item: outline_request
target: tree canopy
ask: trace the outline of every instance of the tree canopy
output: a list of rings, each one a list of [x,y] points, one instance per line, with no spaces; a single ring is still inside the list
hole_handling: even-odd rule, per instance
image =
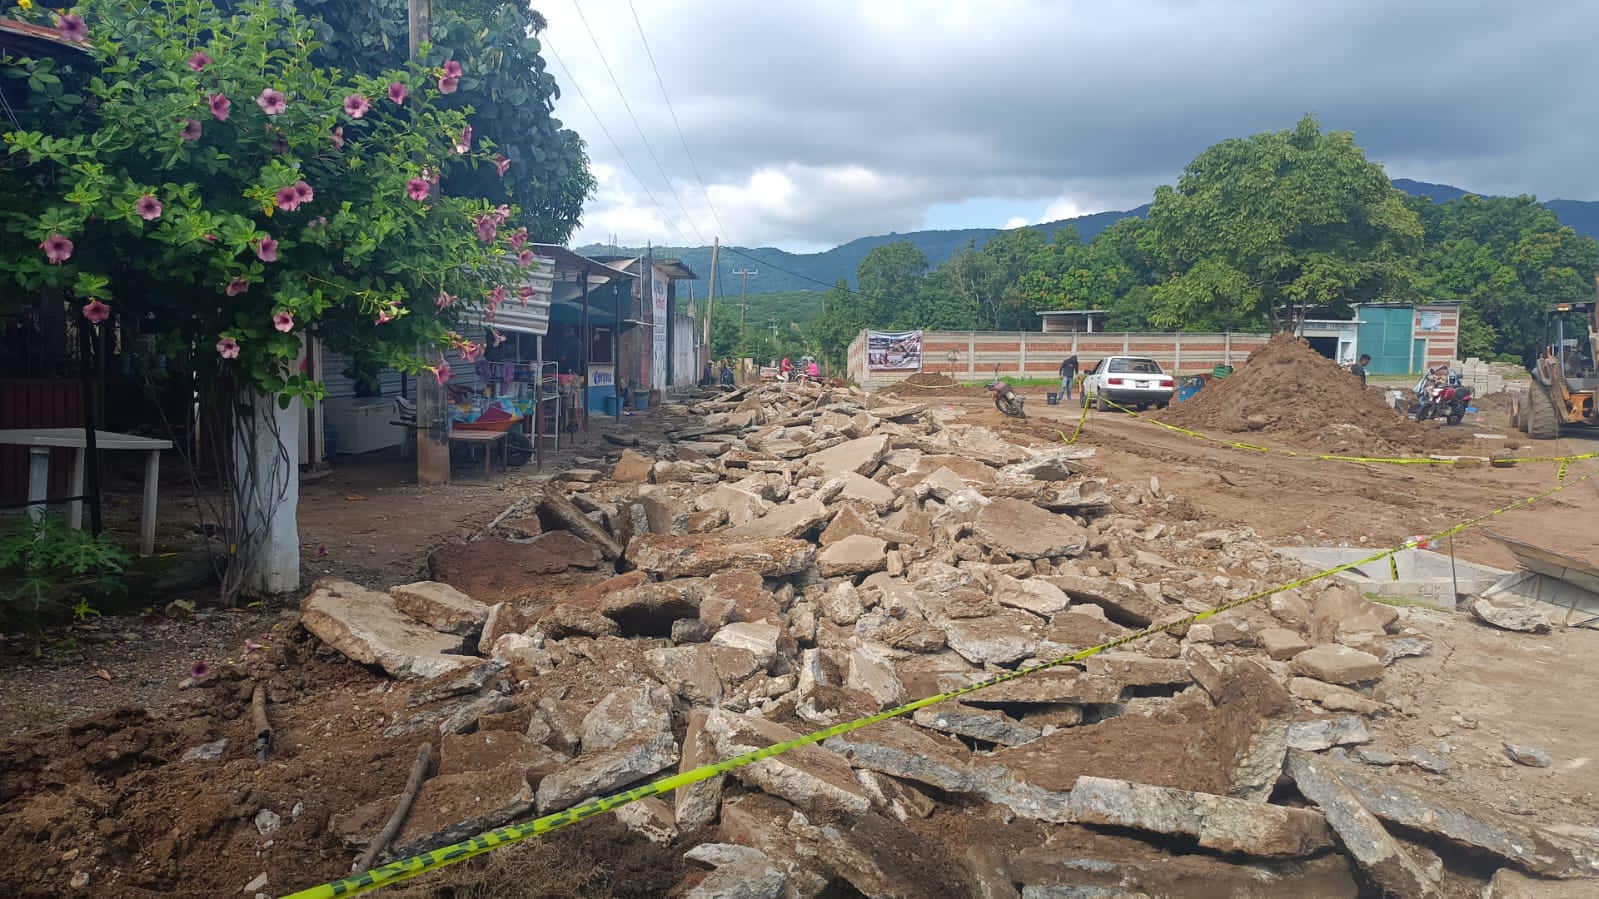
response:
[[[858,292],[841,282],[827,296],[810,332],[819,354],[837,365],[860,329],[1034,329],[1038,310],[1103,309],[1108,330],[1259,330],[1288,327],[1307,314],[1346,316],[1354,303],[1379,302],[1462,303],[1461,353],[1482,356],[1528,356],[1542,340],[1542,310],[1546,305],[1592,296],[1599,243],[1574,231],[1532,198],[1483,198],[1470,195],[1442,204],[1395,189],[1380,165],[1370,162],[1349,132],[1325,132],[1307,115],[1292,129],[1221,141],[1192,160],[1175,186],[1160,187],[1146,219],[1124,218],[1086,242],[1069,226],[1047,238],[1030,227],[1001,232],[980,249],[969,246],[929,272],[921,252],[905,241],[873,248],[860,265]]]

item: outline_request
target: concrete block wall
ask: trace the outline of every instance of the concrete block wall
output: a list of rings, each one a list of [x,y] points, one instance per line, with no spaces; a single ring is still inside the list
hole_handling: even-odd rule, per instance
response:
[[[1189,375],[1208,371],[1218,365],[1237,365],[1269,340],[1270,334],[1248,333],[1024,332],[926,331],[923,338],[923,372],[944,374],[965,382],[994,377],[997,368],[999,377],[1022,378],[1055,378],[1062,359],[1077,354],[1085,370],[1106,356],[1130,354],[1154,358],[1166,371]],[[849,377],[864,385],[887,385],[902,380],[915,372],[867,372],[865,365],[865,335],[863,331],[849,347]]]

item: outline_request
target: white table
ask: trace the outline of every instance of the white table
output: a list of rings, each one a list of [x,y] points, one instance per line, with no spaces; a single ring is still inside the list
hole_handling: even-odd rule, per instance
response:
[[[86,460],[86,436],[83,428],[45,428],[41,429],[0,429],[0,445],[27,446],[30,450],[28,513],[37,520],[45,514],[44,502],[48,497],[50,448],[76,449],[70,492],[75,497],[83,496]],[[146,453],[141,520],[140,554],[147,556],[153,553],[156,523],[160,452],[173,446],[171,441],[96,430],[96,450],[126,450]],[[82,500],[74,499],[68,503],[68,524],[75,529],[82,526]]]

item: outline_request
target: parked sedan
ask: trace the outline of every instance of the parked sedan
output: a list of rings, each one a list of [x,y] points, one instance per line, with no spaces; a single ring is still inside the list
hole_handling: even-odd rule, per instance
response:
[[[1149,358],[1130,356],[1112,356],[1100,361],[1085,377],[1081,392],[1082,402],[1085,407],[1092,401],[1100,412],[1110,408],[1109,403],[1141,410],[1154,406],[1164,408],[1171,402],[1175,388],[1174,378],[1164,373],[1157,362]]]

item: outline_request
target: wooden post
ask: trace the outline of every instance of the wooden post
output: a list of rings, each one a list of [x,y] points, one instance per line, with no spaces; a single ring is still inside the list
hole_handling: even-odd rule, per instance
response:
[[[589,403],[590,375],[589,369],[591,337],[589,319],[588,271],[586,265],[579,274],[579,284],[581,301],[580,322],[580,353],[579,357],[580,381],[580,402],[578,406],[582,409],[584,434],[589,430]]]
[[[28,498],[27,514],[35,522],[42,521],[47,512],[49,476],[50,447],[32,446],[29,451],[29,461]]]
[[[157,519],[160,450],[150,450],[146,455],[140,525],[140,556],[148,556],[154,553]]]
[[[412,59],[416,59],[418,54],[420,45],[428,41],[430,37],[431,13],[431,5],[430,0],[408,0],[409,52]]]
[[[713,320],[719,253],[719,235],[713,239],[713,252],[711,262],[711,269],[706,309],[706,318],[704,327],[702,371],[708,371],[714,358],[713,333]]]

